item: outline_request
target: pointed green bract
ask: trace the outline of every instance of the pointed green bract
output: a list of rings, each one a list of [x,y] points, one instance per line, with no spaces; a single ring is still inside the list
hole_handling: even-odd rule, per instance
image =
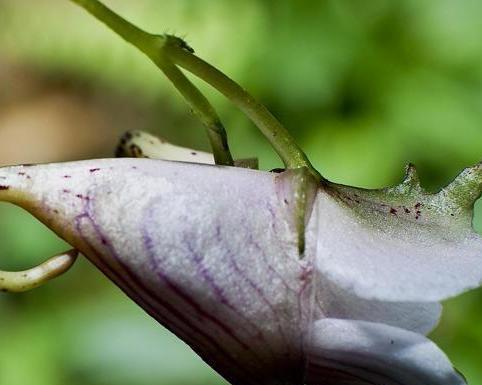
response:
[[[415,166],[411,164],[407,165],[405,178],[401,183],[395,186],[381,189],[370,190],[329,183],[327,191],[350,207],[363,218],[376,225],[377,219],[390,217],[400,219],[400,223],[411,223],[432,226],[450,227],[464,232],[472,231],[471,225],[473,214],[473,208],[476,201],[482,194],[482,162],[476,165],[465,169],[448,185],[436,193],[429,193],[422,188]]]
[[[482,161],[476,165],[465,169],[457,176],[455,180],[439,192],[437,195],[440,207],[445,207],[446,212],[455,212],[461,215],[465,214],[472,217],[474,204],[481,195],[482,193]]]
[[[407,302],[440,301],[480,286],[482,279],[482,238],[472,229],[473,206],[481,191],[481,164],[465,170],[450,184],[436,193],[429,193],[421,188],[414,166],[408,165],[405,179],[396,186],[375,190],[369,190],[328,183],[325,187],[326,195],[322,196],[325,212],[319,213],[318,266],[319,272],[334,285],[359,297],[374,300]]]

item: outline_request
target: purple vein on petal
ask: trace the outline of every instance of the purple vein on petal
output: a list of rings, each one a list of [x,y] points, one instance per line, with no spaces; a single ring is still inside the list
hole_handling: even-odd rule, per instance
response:
[[[309,333],[309,329],[307,330],[304,323],[302,321],[304,317],[304,303],[306,303],[306,299],[305,295],[313,295],[312,301],[308,301],[309,305],[309,310],[307,323],[311,323],[312,313],[314,309],[314,294],[310,291],[314,286],[314,279],[315,279],[312,262],[306,260],[307,264],[304,263],[300,265],[300,276],[298,277],[301,282],[301,287],[296,289],[292,288],[283,280],[284,285],[291,290],[297,297],[297,311],[299,319],[300,320],[297,325],[299,334],[301,337],[299,343],[301,351],[304,351],[305,345],[306,333]],[[275,208],[268,201],[267,206],[268,211],[270,214],[272,223],[276,223],[276,215]],[[284,239],[279,236],[277,226],[272,226],[274,236],[282,240]]]
[[[181,324],[176,321],[177,326],[173,329],[173,319],[168,320],[161,316],[163,313],[156,309],[156,305],[149,305],[148,308],[152,309],[150,313],[153,317],[172,329],[172,331],[181,336],[188,336],[192,339],[193,330],[196,330],[198,334],[209,340],[218,347],[217,343],[209,336],[204,333],[200,330],[195,328],[185,317],[170,304],[151,292],[137,277],[137,275],[124,263],[115,250],[112,244],[106,237],[100,227],[93,218],[92,200],[87,200],[84,204],[85,213],[81,216],[88,220],[102,245],[104,246],[117,263],[119,267],[126,274],[116,274],[116,269],[110,267],[111,272],[116,275],[117,282],[121,282],[131,292],[131,296],[137,300],[143,298],[137,293],[144,292],[144,298],[149,299],[159,306],[173,315]],[[129,278],[132,284],[127,281],[124,276]],[[94,251],[96,249],[87,242]],[[133,287],[133,284],[139,288]],[[144,300],[142,302],[146,304]]]
[[[289,290],[294,293],[298,293],[298,291],[290,286],[286,281],[282,275],[267,261],[265,253],[257,242],[256,242],[253,237],[250,233],[249,240],[257,249],[262,255],[265,262],[270,270],[274,272],[278,277],[281,281],[284,286]],[[268,203],[267,206],[268,212],[270,213],[273,233],[274,236],[279,237],[278,232],[275,225],[276,221],[276,215],[274,209],[271,204]]]
[[[132,286],[129,282],[122,278],[123,275],[117,273],[116,269],[103,263],[101,257],[94,247],[82,233],[81,228],[78,231],[84,241],[96,257],[95,264],[109,277],[115,282],[117,282],[123,290],[151,316],[181,338],[195,343],[198,348],[198,352],[207,359],[216,360],[212,355],[209,350],[205,349],[206,344],[210,345],[212,350],[221,352],[232,364],[234,368],[238,365],[230,356],[223,352],[221,347],[208,335],[207,335],[186,320],[186,318],[169,303],[152,297],[147,291],[146,287],[137,288]],[[154,301],[155,305],[151,304],[144,299],[149,299],[149,301]],[[171,317],[165,316],[164,313],[171,314]],[[118,267],[123,268],[124,264]],[[145,292],[140,295],[139,292]]]
[[[89,214],[85,213],[83,217],[87,218],[101,242],[107,249],[111,255],[117,262],[119,266],[131,280],[133,284],[139,286],[139,288],[134,287],[124,279],[120,278],[124,274],[119,275],[114,268],[107,268],[108,271],[116,276],[115,282],[119,282],[124,285],[131,297],[143,307],[150,315],[183,339],[194,342],[200,354],[205,358],[214,362],[220,361],[213,356],[212,352],[220,353],[225,359],[231,363],[231,367],[230,371],[236,372],[240,370],[237,362],[215,339],[191,322],[179,311],[172,305],[149,291],[136,276],[121,260],[114,249],[111,243],[103,234],[99,226]],[[159,310],[158,306],[179,321],[174,323],[172,318],[166,318],[162,316],[163,312]],[[153,301],[157,306],[145,302],[143,298]],[[206,343],[212,347],[208,350],[205,349]],[[195,336],[201,337],[204,341],[199,341]],[[138,295],[139,292],[144,293],[144,295]],[[89,244],[92,249],[95,250],[93,246]]]
[[[279,333],[282,337],[285,342],[285,346],[288,347],[287,352],[287,356],[290,356],[289,342],[283,329],[279,321],[279,316],[273,304],[269,301],[264,292],[252,279],[248,277],[246,272],[240,267],[236,260],[232,251],[227,248],[226,254],[228,262],[238,276],[242,278],[242,280],[256,292],[258,296],[268,307],[272,313],[274,318],[276,321],[277,328]],[[220,243],[221,241],[221,226],[217,225],[216,228],[216,237]],[[270,349],[273,353],[271,346]]]
[[[118,283],[120,287],[124,288],[129,292],[129,296],[137,302],[151,314],[154,318],[159,319],[162,313],[157,310],[155,305],[146,302],[144,298],[152,300],[157,305],[161,305],[165,310],[166,306],[163,301],[159,301],[152,298],[147,289],[135,278],[128,274],[126,266],[112,251],[109,247],[110,243],[100,231],[92,218],[86,213],[78,215],[75,219],[76,229],[83,241],[89,248],[91,252],[96,256],[95,264],[107,275],[111,277],[113,281]],[[88,222],[96,234],[99,240],[109,253],[116,261],[118,265],[117,268],[103,262],[103,258],[96,248],[83,233],[81,221],[84,219]],[[137,294],[144,291],[144,296]],[[162,321],[168,321],[165,317]],[[190,329],[184,328],[187,332]],[[126,276],[130,278],[128,281]]]
[[[213,324],[225,334],[237,343],[244,349],[253,353],[249,345],[245,344],[242,340],[237,337],[233,330],[228,326],[209,313],[203,310],[201,306],[190,296],[183,290],[179,287],[163,272],[158,263],[152,240],[145,229],[143,229],[143,240],[147,255],[152,267],[161,281],[172,291],[174,295],[178,296],[198,314],[200,318],[199,321],[208,321]],[[247,372],[238,367],[238,361],[229,352],[212,337],[208,334],[204,332],[198,327],[190,323],[190,327],[205,337],[210,343],[214,347],[215,351],[220,352],[232,365],[236,371],[241,371],[245,377]],[[205,352],[206,357],[213,356],[209,353]],[[190,340],[189,336],[185,339]],[[200,345],[195,346],[200,348]]]
[[[181,288],[176,285],[164,272],[160,263],[160,261],[155,251],[155,247],[152,239],[149,234],[149,228],[148,224],[153,222],[151,217],[152,211],[148,210],[144,217],[146,220],[141,230],[145,247],[153,269],[155,270],[161,280],[167,284],[174,293],[190,305],[202,319],[210,321],[219,328],[226,334],[233,339],[246,350],[252,351],[251,347],[238,337],[234,331],[230,327],[210,313],[206,311],[187,293]],[[154,202],[151,202],[150,207],[154,206]],[[222,294],[221,288],[218,294]],[[227,299],[223,298],[222,299],[227,302]]]
[[[200,254],[195,251],[190,240],[186,237],[184,241],[192,261],[196,268],[198,273],[209,286],[214,294],[222,304],[232,311],[254,330],[256,331],[256,337],[258,338],[265,339],[262,333],[259,329],[256,324],[246,317],[237,307],[232,304],[226,296],[222,287],[217,284],[216,281],[209,272],[209,269],[205,266],[203,262],[203,258]]]
[[[145,229],[143,229],[143,240],[151,265],[160,279],[168,286],[173,293],[185,301],[190,306],[191,306],[202,319],[211,321],[212,323],[216,325],[229,336],[242,346],[245,350],[250,350],[250,347],[237,337],[230,327],[229,327],[211,314],[203,310],[201,306],[189,295],[172,281],[163,271],[157,259],[152,240]]]

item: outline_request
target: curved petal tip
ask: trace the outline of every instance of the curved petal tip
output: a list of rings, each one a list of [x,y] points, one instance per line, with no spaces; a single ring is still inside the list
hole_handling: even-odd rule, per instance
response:
[[[444,353],[432,342],[419,334],[386,325],[368,322],[333,319],[324,319],[315,323],[311,342],[308,348],[308,367],[305,383],[309,385],[338,385],[343,384],[362,385],[466,385],[465,379],[454,368]]]

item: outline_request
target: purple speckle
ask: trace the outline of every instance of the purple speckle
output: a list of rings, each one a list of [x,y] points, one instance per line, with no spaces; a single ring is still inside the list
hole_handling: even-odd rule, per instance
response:
[[[85,196],[81,194],[76,194],[76,197],[80,199],[82,199],[88,201],[90,200],[90,197],[89,196]]]
[[[67,179],[72,177],[69,175],[65,175],[64,174],[63,178]]]
[[[24,172],[18,172],[17,174],[20,176],[25,176],[26,179],[31,179],[31,176],[27,174]]]
[[[398,214],[397,213],[397,210],[396,209],[392,207],[391,209],[390,207],[390,213],[394,215]]]
[[[88,171],[91,173],[92,173],[96,172],[100,170],[100,168],[93,168]]]

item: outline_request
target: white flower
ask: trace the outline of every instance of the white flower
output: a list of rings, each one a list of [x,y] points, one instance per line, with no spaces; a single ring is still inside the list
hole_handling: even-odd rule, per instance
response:
[[[24,207],[88,258],[152,316],[186,342],[208,363],[233,384],[246,385],[302,384],[455,385],[465,383],[441,350],[424,336],[437,324],[441,309],[439,301],[478,286],[482,277],[482,240],[471,228],[472,205],[482,190],[482,164],[467,170],[439,194],[431,195],[421,191],[412,167],[402,185],[390,189],[370,191],[331,184],[320,185],[313,195],[306,225],[304,255],[298,253],[298,239],[293,217],[293,174],[289,171],[280,174],[237,168],[147,159],[104,159],[45,165],[0,168],[0,199]]]

